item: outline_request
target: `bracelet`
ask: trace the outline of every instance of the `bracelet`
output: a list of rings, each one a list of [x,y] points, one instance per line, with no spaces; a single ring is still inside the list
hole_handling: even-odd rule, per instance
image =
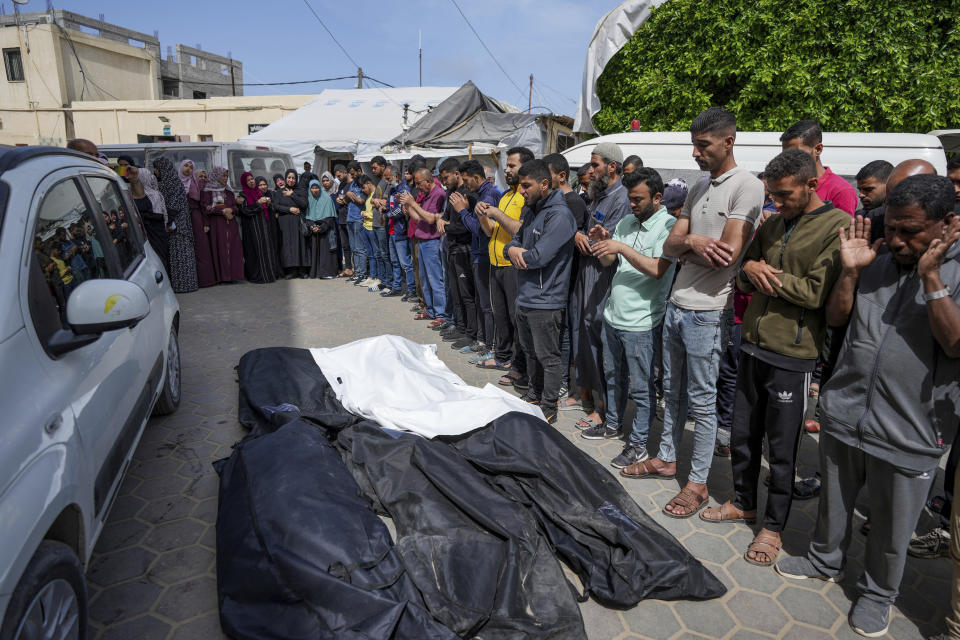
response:
[[[946,297],[950,295],[950,291],[948,287],[943,287],[945,288],[929,293],[924,293],[924,298],[925,302],[927,302],[941,298]]]

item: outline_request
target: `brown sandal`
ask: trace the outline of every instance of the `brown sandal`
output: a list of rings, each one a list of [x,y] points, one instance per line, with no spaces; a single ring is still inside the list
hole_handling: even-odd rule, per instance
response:
[[[707,504],[709,497],[700,497],[689,489],[685,487],[665,505],[662,511],[669,517],[680,519],[684,519],[690,517],[699,511]],[[666,507],[671,505],[675,507],[681,507],[684,511],[680,513],[668,511]]]
[[[747,512],[735,507],[729,500],[718,507],[710,507],[706,509],[699,514],[700,519],[707,522],[717,523],[724,522],[742,522],[748,524],[754,524],[756,521],[756,510],[753,511],[753,516],[746,516]]]
[[[675,474],[664,474],[656,470],[649,460],[639,461],[621,469],[620,474],[625,477],[632,478],[674,479]],[[588,422],[593,423],[595,422],[585,417],[581,422]],[[579,428],[579,421],[577,425]]]
[[[772,566],[776,561],[782,546],[782,541],[777,538],[773,533],[761,530],[752,541],[744,555],[744,559],[752,565],[765,567]],[[763,562],[750,558],[748,554],[751,552],[760,553],[767,555],[768,562]]]

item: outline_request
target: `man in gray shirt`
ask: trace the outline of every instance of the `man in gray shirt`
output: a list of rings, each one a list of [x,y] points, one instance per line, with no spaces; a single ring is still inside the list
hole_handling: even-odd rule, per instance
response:
[[[719,107],[712,107],[698,115],[691,124],[693,156],[699,167],[710,174],[691,186],[680,216],[663,246],[663,256],[677,258],[684,264],[678,275],[666,310],[663,331],[663,386],[665,407],[660,450],[655,458],[632,464],[620,471],[623,476],[634,478],[674,478],[677,470],[677,456],[685,425],[688,406],[695,423],[691,469],[685,485],[662,509],[667,516],[678,518],[689,517],[700,510],[708,500],[707,480],[711,464],[717,428],[715,405],[720,355],[732,317],[732,280],[736,275],[742,255],[752,236],[764,202],[763,183],[747,170],[736,166],[733,150],[736,133],[736,120],[732,113]]]

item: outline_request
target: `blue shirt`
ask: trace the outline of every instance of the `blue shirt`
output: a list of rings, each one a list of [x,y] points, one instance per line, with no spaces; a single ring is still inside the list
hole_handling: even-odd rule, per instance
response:
[[[61,250],[64,257],[73,247],[77,247],[77,251],[72,258],[70,262],[70,266],[74,273],[76,273],[87,269],[87,265],[82,256],[82,251],[83,247],[68,239],[65,242],[61,243]]]
[[[360,205],[348,199],[347,210],[347,222],[362,222],[362,210]],[[348,187],[348,192],[353,193],[359,197],[362,202],[366,200],[366,196],[356,180],[353,180]]]
[[[402,210],[402,207],[399,201],[399,195],[403,193],[411,193],[411,190],[402,179],[398,184],[391,187],[387,193],[388,207],[385,213],[385,217],[393,222],[394,235],[406,238],[408,226],[408,221]]]

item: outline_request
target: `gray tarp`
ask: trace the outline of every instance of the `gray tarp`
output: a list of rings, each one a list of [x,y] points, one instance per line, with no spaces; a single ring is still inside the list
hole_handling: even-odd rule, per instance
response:
[[[467,82],[446,99],[412,125],[405,137],[406,146],[421,146],[428,142],[433,147],[433,140],[479,112],[504,113],[507,109],[500,103],[484,95],[471,81]],[[399,135],[386,145],[399,145],[404,141]]]

